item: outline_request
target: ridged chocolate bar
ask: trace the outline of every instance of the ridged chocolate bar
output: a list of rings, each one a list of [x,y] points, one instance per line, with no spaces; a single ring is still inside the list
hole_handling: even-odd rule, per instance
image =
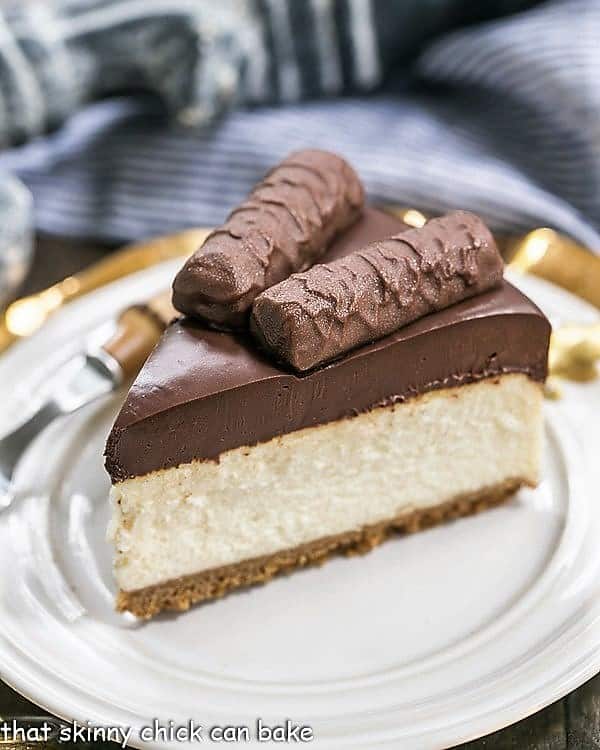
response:
[[[224,225],[215,230],[185,264],[176,277],[173,286],[173,305],[181,312],[203,319],[216,326],[237,328],[246,325],[251,304],[257,295],[295,272],[308,268],[322,256],[333,238],[352,224],[361,213],[364,203],[364,192],[360,181],[353,169],[340,157],[332,153],[315,150],[306,150],[292,154],[270,172],[253,190],[248,199],[232,212]]]
[[[340,260],[314,266],[304,273],[295,274],[261,294],[254,302],[251,323],[252,330],[262,345],[279,359],[299,371],[311,369],[361,345],[381,338],[429,313],[441,310],[498,285],[502,280],[503,262],[492,236],[485,224],[475,215],[461,210],[428,222],[423,228],[410,230],[382,241],[374,242]]]

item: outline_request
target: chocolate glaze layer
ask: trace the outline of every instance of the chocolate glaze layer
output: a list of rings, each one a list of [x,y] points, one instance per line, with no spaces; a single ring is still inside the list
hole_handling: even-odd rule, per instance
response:
[[[108,439],[105,464],[114,482],[196,459],[217,459],[222,452],[240,446],[255,444],[288,432],[354,415],[378,405],[399,402],[433,389],[463,384],[505,373],[521,372],[538,381],[545,380],[550,326],[540,309],[505,281],[499,287],[441,311],[426,316],[384,338],[355,350],[332,364],[303,375],[292,374],[259,352],[249,336],[208,330],[199,323],[184,318],[169,327],[131,389]],[[396,219],[371,210],[328,251],[327,260],[342,256],[367,243],[399,232],[403,225]]]
[[[343,258],[324,264],[316,264],[303,273],[294,274],[262,293],[254,301],[251,320],[251,331],[266,350],[298,371],[306,371],[333,359],[358,346],[378,339],[427,314],[447,307],[498,285],[502,280],[503,262],[490,231],[479,217],[464,211],[458,211],[431,220],[421,228],[414,228],[368,245]]]
[[[173,306],[181,312],[203,319],[219,327],[232,328],[245,327],[250,307],[256,295],[295,272],[306,269],[324,254],[331,240],[357,220],[364,206],[364,191],[358,176],[346,161],[333,153],[317,150],[304,150],[292,154],[267,174],[243,203],[232,211],[224,225],[214,230],[199,249],[189,258],[175,278],[173,285]]]

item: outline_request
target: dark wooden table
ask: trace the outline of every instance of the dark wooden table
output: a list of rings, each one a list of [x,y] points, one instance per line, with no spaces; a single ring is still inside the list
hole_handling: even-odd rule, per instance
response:
[[[600,750],[600,674],[574,692],[543,710],[507,728],[483,738],[461,746],[461,750]],[[66,240],[48,237],[40,237],[37,244],[35,261],[21,293],[29,293],[41,289],[97,260],[107,252],[107,247],[93,242]],[[0,681],[0,717],[43,715],[45,712],[16,693]]]

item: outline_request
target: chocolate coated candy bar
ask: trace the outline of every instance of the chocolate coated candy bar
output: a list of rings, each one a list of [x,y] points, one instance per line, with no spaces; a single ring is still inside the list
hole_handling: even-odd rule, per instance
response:
[[[281,281],[294,272],[306,269],[322,256],[332,239],[356,220],[364,207],[364,191],[354,170],[339,156],[325,151],[307,150],[292,154],[270,172],[254,189],[246,201],[233,211],[223,226],[216,229],[185,264],[176,277],[173,286],[173,304],[179,311],[223,327],[245,326],[253,299],[264,290]]]
[[[304,371],[333,359],[358,346],[378,339],[427,314],[444,308],[498,285],[502,279],[503,262],[490,231],[477,216],[462,210],[428,222],[423,228],[410,230],[379,242],[374,242],[344,258],[327,264],[316,265],[304,273],[295,274],[261,294],[254,302],[251,323],[253,333],[267,350],[297,370]]]

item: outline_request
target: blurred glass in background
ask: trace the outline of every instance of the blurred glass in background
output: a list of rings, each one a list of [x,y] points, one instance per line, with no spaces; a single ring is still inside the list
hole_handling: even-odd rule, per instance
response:
[[[12,292],[21,284],[28,270],[32,255],[33,247],[33,225],[32,198],[28,189],[15,177],[7,173],[0,173],[0,305],[5,304],[9,299]]]

